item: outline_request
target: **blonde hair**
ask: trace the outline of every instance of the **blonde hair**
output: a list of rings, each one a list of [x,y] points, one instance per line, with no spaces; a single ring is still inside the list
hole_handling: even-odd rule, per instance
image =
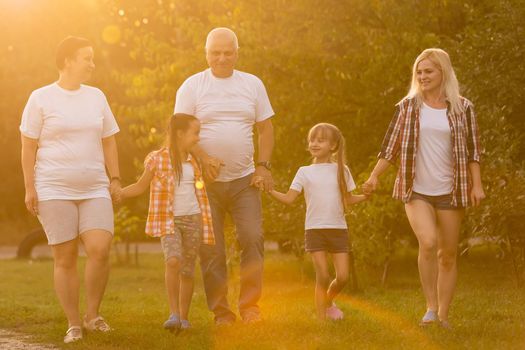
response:
[[[417,71],[419,63],[427,58],[431,62],[441,71],[442,77],[440,91],[446,98],[450,104],[450,108],[455,115],[463,112],[463,106],[460,99],[459,84],[450,60],[448,53],[441,49],[437,48],[428,48],[419,54],[414,63],[412,73],[412,77],[410,90],[405,98],[415,98],[417,107],[421,106],[423,101],[421,88],[417,76]]]
[[[318,123],[311,128],[308,133],[307,142],[318,136],[328,139],[334,148],[331,152],[331,161],[337,164],[337,172],[338,186],[342,201],[343,207],[346,211],[347,207],[346,198],[347,189],[346,182],[346,168],[345,145],[345,140],[343,135],[339,129],[335,125],[328,123]]]

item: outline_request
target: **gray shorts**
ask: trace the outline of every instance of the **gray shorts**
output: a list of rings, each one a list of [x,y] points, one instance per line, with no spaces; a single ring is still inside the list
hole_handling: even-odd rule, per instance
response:
[[[349,238],[347,229],[307,229],[305,232],[305,248],[306,252],[326,251],[330,253],[345,253],[349,252],[349,244],[348,240]]]
[[[448,194],[435,196],[427,195],[419,193],[413,191],[411,195],[410,200],[418,199],[426,202],[433,206],[435,209],[442,210],[448,210],[461,209],[457,206],[454,206],[451,204],[452,200],[452,194]]]
[[[38,202],[38,218],[43,227],[47,237],[49,245],[54,245],[66,242],[75,239],[84,232],[97,229],[106,231],[113,235],[114,229],[114,224],[113,209],[111,200],[106,198],[92,198],[94,199],[74,200],[47,200]]]

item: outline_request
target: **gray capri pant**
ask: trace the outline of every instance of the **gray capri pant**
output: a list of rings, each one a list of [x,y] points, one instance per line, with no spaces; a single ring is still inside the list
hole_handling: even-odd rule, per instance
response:
[[[113,209],[111,200],[107,198],[91,198],[93,199],[73,200],[47,200],[38,202],[38,218],[43,227],[47,237],[49,245],[54,245],[66,242],[75,239],[84,232],[97,229],[106,231],[113,235],[114,231],[114,224]]]

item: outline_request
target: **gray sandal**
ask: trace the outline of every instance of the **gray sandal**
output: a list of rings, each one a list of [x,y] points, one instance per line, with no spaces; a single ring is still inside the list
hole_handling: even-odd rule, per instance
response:
[[[437,321],[437,315],[435,311],[431,310],[427,310],[420,322],[419,325],[422,326],[427,326],[433,324]]]

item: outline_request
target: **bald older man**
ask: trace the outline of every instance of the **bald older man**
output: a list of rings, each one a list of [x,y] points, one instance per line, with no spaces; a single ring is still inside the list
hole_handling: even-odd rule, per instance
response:
[[[240,271],[240,292],[238,304],[239,312],[244,322],[255,322],[261,319],[258,301],[261,295],[263,268],[263,240],[260,190],[270,191],[273,186],[270,161],[274,142],[273,128],[271,118],[274,113],[262,81],[254,75],[234,69],[238,56],[238,41],[234,32],[226,28],[215,28],[208,34],[205,47],[209,68],[188,78],[177,91],[175,112],[195,115],[201,122],[200,142],[192,152],[201,160],[207,182],[207,189],[211,207],[216,246],[203,245],[201,249],[201,267],[209,309],[214,313],[216,325],[233,323],[236,318],[227,301],[227,272],[224,233],[225,214],[230,214],[235,226],[236,237],[241,248]],[[257,161],[254,163],[253,127],[257,129],[258,150]]]

